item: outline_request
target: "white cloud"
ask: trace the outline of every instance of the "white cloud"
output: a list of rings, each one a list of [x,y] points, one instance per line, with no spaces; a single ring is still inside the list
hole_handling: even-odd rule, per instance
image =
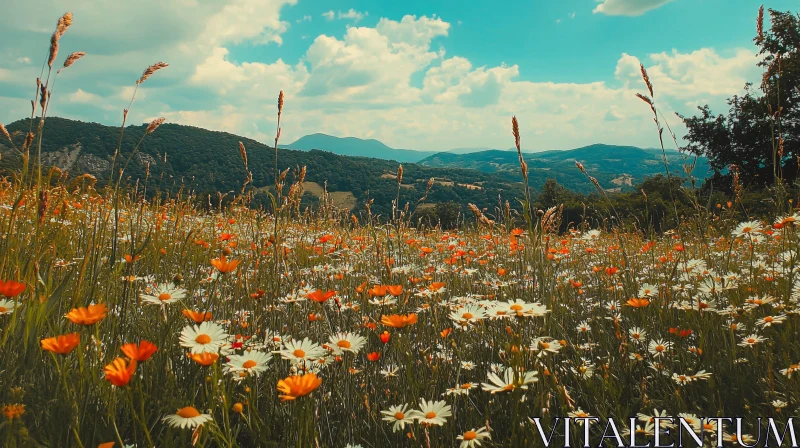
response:
[[[296,22],[299,23],[309,21],[309,22],[312,21],[312,16],[308,15],[304,15],[301,19],[297,19]]]
[[[684,53],[675,51],[637,56],[621,54],[614,72],[599,76],[597,82],[576,83],[523,81],[517,64],[476,66],[465,57],[445,54],[439,43],[449,34],[451,24],[438,17],[406,16],[399,20],[381,18],[375,26],[350,26],[342,36],[313,36],[300,60],[273,59],[256,61],[236,61],[229,49],[235,43],[277,45],[288,26],[281,18],[281,9],[297,0],[225,0],[221,2],[143,0],[134,7],[109,1],[103,14],[76,3],[74,24],[62,41],[62,52],[86,50],[88,55],[59,77],[53,112],[64,111],[69,116],[117,125],[143,67],[162,59],[171,65],[140,87],[129,123],[140,123],[160,115],[172,122],[231,132],[268,142],[274,137],[276,94],[286,91],[282,141],[288,142],[314,132],[379,139],[391,146],[424,149],[445,149],[468,146],[511,147],[510,116],[517,115],[521,123],[524,149],[570,148],[597,142],[652,146],[658,142],[650,110],[633,94],[645,90],[639,73],[639,59],[645,63],[655,87],[657,102],[669,119],[673,110],[691,115],[696,104],[723,104],[728,96],[739,93],[746,81],[760,79],[752,51],[718,52],[710,48]],[[11,60],[45,49],[55,20],[34,19],[22,24],[0,16],[0,52],[14,46]],[[29,73],[31,67],[13,65],[0,69],[0,80],[18,90],[20,98],[3,99],[0,120],[13,121],[28,113],[30,85],[39,72]],[[5,38],[21,27],[38,39],[44,48],[20,48],[20,39]],[[28,0],[9,0],[16,12],[32,11]],[[131,21],[153,20],[147,27],[130,31],[124,24]],[[58,9],[56,0],[35,0],[35,5]],[[602,5],[608,8],[625,3],[618,0],[608,0]],[[350,13],[329,11],[332,20]],[[84,104],[105,105],[111,112]]]
[[[78,90],[71,94],[67,96],[67,101],[74,103],[94,104],[98,104],[104,101],[102,97],[93,93],[87,92],[81,89]]]
[[[330,10],[326,12],[322,14],[321,14],[326,20],[330,21],[334,20],[335,16],[335,14],[333,10]]]
[[[423,69],[441,55],[429,49],[432,38],[446,34],[450,25],[440,20],[423,17],[406,16],[399,22],[382,18],[375,28],[363,27],[349,27],[343,39],[322,35],[317,37],[306,53],[305,60],[311,65],[310,76],[302,92],[304,96],[325,98],[330,101],[347,101],[377,103],[406,103],[419,96],[419,91],[409,85],[411,75]]]
[[[362,13],[357,11],[351,8],[350,10],[344,13],[338,11],[337,17],[340,19],[347,19],[352,20],[357,23],[369,14],[366,12]]]
[[[687,100],[699,96],[730,96],[740,93],[745,83],[758,78],[760,70],[756,65],[758,59],[752,51],[741,49],[734,52],[728,57],[724,57],[712,49],[706,48],[688,53],[680,53],[674,49],[669,53],[652,54],[648,57],[653,63],[646,70],[655,89],[656,97],[663,95],[683,100]],[[635,82],[637,87],[643,86],[641,79],[640,62],[638,58],[624,53],[616,66],[615,77],[627,84]]]
[[[608,15],[637,16],[641,15],[648,11],[662,6],[673,0],[596,0],[601,3],[596,6],[593,12]]]

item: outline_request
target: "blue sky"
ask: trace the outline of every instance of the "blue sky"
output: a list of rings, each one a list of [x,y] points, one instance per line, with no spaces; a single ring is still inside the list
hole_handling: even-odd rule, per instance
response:
[[[633,95],[644,88],[638,75],[638,63],[645,64],[655,85],[658,106],[671,118],[677,112],[691,115],[697,105],[709,103],[715,111],[724,112],[726,98],[742,92],[743,83],[760,79],[752,41],[758,4],[747,0],[580,0],[489,2],[442,0],[385,1],[257,0],[189,0],[121,2],[113,1],[9,0],[0,24],[0,122],[7,123],[28,115],[31,92],[57,18],[68,9],[74,13],[74,24],[62,39],[59,63],[71,51],[87,51],[87,56],[59,76],[51,114],[117,126],[142,68],[162,60],[171,65],[143,84],[130,115],[132,122],[144,122],[162,115],[169,121],[240,134],[263,141],[274,139],[275,99],[281,89],[287,93],[282,139],[286,143],[313,132],[378,139],[393,147],[444,151],[456,147],[511,147],[509,125],[512,114],[519,117],[525,150],[564,149],[598,142],[652,147],[658,144],[649,109]],[[785,11],[798,5],[791,0],[777,0],[764,6]],[[681,135],[679,119],[670,121]]]

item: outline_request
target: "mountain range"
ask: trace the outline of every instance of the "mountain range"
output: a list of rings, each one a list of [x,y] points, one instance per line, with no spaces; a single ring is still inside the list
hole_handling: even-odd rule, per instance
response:
[[[419,151],[391,148],[378,141],[313,134],[278,149],[278,164],[281,169],[290,168],[289,183],[300,167],[307,166],[304,202],[311,205],[326,193],[339,206],[360,211],[368,200],[374,200],[373,211],[387,214],[399,193],[401,206],[407,203],[415,207],[425,195],[429,180],[434,180],[425,200],[426,204],[453,201],[462,204],[473,203],[482,208],[492,208],[507,200],[516,203],[522,192],[521,175],[516,151],[479,148],[464,148],[445,152]],[[148,191],[193,191],[199,194],[240,191],[247,175],[239,150],[239,141],[245,146],[253,179],[248,187],[266,200],[266,193],[274,183],[275,150],[254,140],[223,132],[167,123],[145,138],[125,171],[126,182],[153,185]],[[595,187],[575,166],[575,160],[608,191],[629,191],[644,178],[665,172],[661,151],[622,146],[592,145],[583,148],[523,154],[529,167],[529,185],[537,191],[548,178],[554,178],[563,186],[575,192],[592,193]],[[109,169],[119,135],[119,128],[55,117],[46,120],[42,152],[43,164],[58,167],[74,176],[86,173],[94,175],[101,183],[110,177]],[[145,124],[126,127],[120,157],[127,158],[145,132]],[[7,172],[18,168],[22,160],[9,145],[0,140],[0,170]],[[20,146],[30,126],[29,119],[7,125],[16,144]],[[667,151],[667,161],[671,172],[683,175],[683,161],[678,151]],[[708,171],[707,160],[699,159],[693,174],[701,180]],[[397,179],[398,161],[403,163],[404,173],[401,183]]]

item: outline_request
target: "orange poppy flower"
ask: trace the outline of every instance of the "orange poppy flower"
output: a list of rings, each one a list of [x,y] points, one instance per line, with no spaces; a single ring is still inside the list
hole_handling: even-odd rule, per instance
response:
[[[7,281],[0,281],[0,294],[9,298],[15,297],[20,294],[26,289],[26,285],[12,280]]]
[[[437,291],[439,290],[447,284],[444,282],[434,282],[430,284],[428,288],[431,291]]]
[[[446,338],[452,332],[452,328],[446,328],[440,332],[440,335],[442,338]]]
[[[221,273],[228,273],[232,272],[236,269],[238,265],[240,260],[227,261],[225,256],[223,254],[220,258],[216,258],[211,260],[211,264]]]
[[[390,338],[390,334],[388,331],[384,331],[380,336],[380,339],[383,344],[385,344],[389,342]]]
[[[71,352],[80,342],[80,337],[78,333],[70,333],[72,334],[62,335],[41,340],[42,349],[58,354],[65,355]]]
[[[386,286],[386,288],[391,295],[395,297],[397,297],[401,295],[403,291],[403,286],[401,285],[389,285],[391,286]]]
[[[378,361],[381,357],[381,354],[378,352],[372,352],[366,355],[369,361],[374,362]]]
[[[381,323],[387,326],[398,328],[403,328],[410,325],[417,323],[418,318],[415,313],[411,313],[406,315],[402,315],[396,314],[387,316],[383,315],[381,319]]]
[[[375,285],[368,292],[371,297],[382,297],[386,295],[387,293],[387,286]]]
[[[324,292],[321,290],[315,290],[307,295],[308,298],[314,301],[319,303],[323,303],[332,297],[336,295],[336,291],[331,290]]]
[[[105,304],[97,304],[95,305],[90,305],[87,307],[81,307],[73,309],[65,315],[67,319],[76,324],[83,325],[93,325],[107,316],[107,309]]]
[[[205,321],[210,321],[212,318],[212,312],[201,313],[203,312],[198,312],[191,310],[185,309],[182,310],[182,314],[189,319],[197,323],[201,323]]]
[[[321,385],[322,381],[315,373],[308,373],[301,376],[290,376],[282,380],[278,380],[277,387],[278,391],[283,392],[279,396],[282,402],[290,400],[294,400],[299,397],[307,395],[316,389]]]
[[[104,367],[105,379],[115,386],[118,387],[122,387],[128,384],[136,368],[137,363],[134,358],[130,362],[126,363],[125,359],[119,357]]]
[[[113,442],[108,442],[102,443],[98,445],[98,448],[113,448],[115,443],[115,442],[111,441]]]
[[[194,354],[188,352],[187,357],[191,359],[197,363],[203,366],[209,366],[216,362],[219,357],[216,353],[206,352]]]
[[[140,362],[148,360],[158,349],[156,345],[146,340],[142,340],[139,344],[132,343],[124,344],[121,348],[122,352],[131,359]]]
[[[632,307],[638,308],[642,308],[648,306],[650,302],[647,298],[631,298],[625,303],[628,305]]]

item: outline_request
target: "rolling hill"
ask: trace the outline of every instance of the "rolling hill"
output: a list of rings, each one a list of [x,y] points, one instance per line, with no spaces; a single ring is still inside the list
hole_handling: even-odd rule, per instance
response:
[[[353,137],[347,137],[341,138],[319,133],[303,136],[296,141],[285,146],[290,149],[306,151],[315,149],[322,150],[345,156],[369,157],[397,161],[402,163],[417,162],[436,153],[431,151],[420,151],[405,149],[398,149],[392,148],[377,140],[371,139],[361,139]]]
[[[362,212],[367,201],[374,200],[373,211],[387,216],[399,189],[401,207],[408,203],[413,208],[424,195],[428,181],[434,177],[433,186],[426,200],[427,204],[455,201],[465,207],[469,202],[490,210],[506,199],[514,203],[522,196],[522,184],[516,151],[488,150],[467,153],[449,152],[432,154],[416,163],[403,163],[404,175],[399,187],[396,178],[398,162],[382,159],[393,150],[375,140],[335,139],[323,136],[317,142],[335,141],[343,146],[351,142],[358,152],[368,147],[381,148],[383,152],[372,157],[344,156],[321,150],[295,150],[279,148],[278,164],[281,169],[291,168],[288,183],[300,167],[307,166],[304,205],[314,205],[325,190],[337,206]],[[148,183],[148,191],[190,191],[203,195],[240,191],[246,174],[238,148],[240,140],[246,147],[254,182],[248,187],[256,190],[256,199],[266,204],[268,191],[274,183],[274,149],[256,141],[231,134],[175,124],[164,124],[145,139],[125,171],[125,180],[130,185]],[[574,165],[578,159],[607,191],[630,191],[645,178],[664,173],[660,151],[621,146],[594,145],[571,150],[526,153],[530,186],[537,192],[550,177],[573,192],[594,193],[594,187]],[[57,166],[72,176],[88,173],[98,178],[101,185],[109,179],[112,156],[118,139],[119,128],[54,117],[47,119],[42,150],[45,165]],[[127,126],[123,140],[121,158],[126,159],[145,132],[146,125]],[[22,159],[10,147],[0,142],[0,171],[8,172],[19,168]],[[17,144],[21,144],[29,125],[27,119],[10,124],[8,128]],[[680,154],[673,151],[668,153],[671,172],[681,174]],[[702,179],[708,170],[707,161],[700,159],[694,175]]]
[[[266,191],[274,184],[275,149],[256,141],[227,133],[168,123],[146,137],[125,171],[126,182],[130,185],[139,182],[140,187],[148,183],[148,191],[192,191],[201,195],[240,191],[246,174],[239,151],[239,142],[244,143],[253,177],[252,188],[260,191],[257,196],[266,204]],[[291,183],[298,167],[307,166],[305,205],[313,205],[326,187],[331,198],[344,208],[363,211],[365,202],[372,199],[374,214],[389,214],[392,202],[398,194],[397,162],[375,158],[343,156],[320,150],[301,151],[278,148],[278,164],[281,169],[291,168],[287,181]],[[436,178],[425,203],[456,202],[465,207],[470,202],[484,208],[495,207],[499,197],[513,201],[522,192],[520,180],[458,168],[429,167],[413,164],[403,164],[404,174],[399,190],[401,208],[408,202],[412,210],[425,191],[429,179]],[[112,156],[119,136],[119,128],[55,117],[46,120],[42,150],[44,164],[59,167],[73,177],[86,173],[94,175],[101,184],[109,179]],[[22,158],[5,142],[0,139],[0,171],[7,173],[20,168]],[[126,127],[122,145],[121,160],[126,159],[145,132],[146,124]],[[29,119],[13,122],[7,126],[16,144],[20,147],[29,128]]]
[[[589,174],[597,178],[603,188],[612,191],[623,191],[641,182],[646,178],[665,173],[665,169],[661,150],[636,148],[636,147],[597,144],[569,150],[554,150],[530,153],[523,153],[531,174],[554,178],[562,185],[574,191],[586,191],[586,180],[575,167],[575,161],[582,163]],[[428,157],[419,162],[422,166],[445,168],[460,168],[473,169],[486,173],[498,174],[508,179],[520,177],[517,151],[490,150],[464,154],[445,152]],[[679,152],[669,149],[666,153],[670,172],[677,176],[686,177],[683,166],[684,161]],[[709,173],[709,167],[706,158],[699,158],[692,173],[701,182]]]

